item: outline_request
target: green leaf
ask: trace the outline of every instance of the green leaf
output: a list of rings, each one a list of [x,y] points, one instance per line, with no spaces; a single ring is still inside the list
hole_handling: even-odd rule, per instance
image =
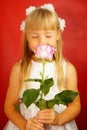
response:
[[[43,99],[40,99],[39,101],[39,105],[38,103],[40,110],[47,108],[47,101]]]
[[[18,103],[15,105],[15,109],[19,112],[20,112],[20,103]]]
[[[23,102],[26,106],[27,107],[28,107],[36,100],[39,95],[39,88],[38,90],[34,89],[28,89],[24,91],[22,100]]]
[[[46,96],[50,89],[50,87],[52,87],[54,83],[53,78],[50,78],[45,80],[43,81],[45,82],[41,83],[40,88],[44,94]]]
[[[55,105],[54,100],[48,100],[48,108],[51,108]]]
[[[65,90],[55,96],[53,101],[54,103],[59,105],[60,104],[64,104],[65,105],[73,101],[79,93],[77,92],[75,92],[71,90]]]
[[[23,81],[26,82],[33,81],[36,82],[40,82],[41,84],[42,80],[40,79],[37,78],[33,79],[28,79]]]

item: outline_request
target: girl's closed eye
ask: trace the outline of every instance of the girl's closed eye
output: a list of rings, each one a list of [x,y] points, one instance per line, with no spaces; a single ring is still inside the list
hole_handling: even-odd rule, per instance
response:
[[[32,38],[38,38],[38,34],[32,34]]]
[[[49,33],[45,35],[47,38],[51,38],[53,36],[51,35],[53,34]]]

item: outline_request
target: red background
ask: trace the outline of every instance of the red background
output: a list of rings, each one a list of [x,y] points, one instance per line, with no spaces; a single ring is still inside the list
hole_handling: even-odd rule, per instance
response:
[[[4,113],[4,102],[7,89],[8,86],[9,76],[11,69],[12,65],[21,58],[22,54],[21,35],[19,28],[21,22],[25,17],[25,10],[28,6],[33,5],[40,6],[40,5],[45,3],[49,3],[49,2],[54,4],[56,10],[60,17],[63,17],[66,21],[66,28],[64,32],[63,33],[63,53],[75,66],[77,70],[78,78],[78,87],[80,92],[82,108],[80,115],[76,118],[77,123],[79,130],[87,130],[87,88],[87,80],[86,76],[87,72],[87,26],[87,1],[85,0],[1,0],[0,3],[0,130],[2,130],[4,126],[8,119],[7,118]]]

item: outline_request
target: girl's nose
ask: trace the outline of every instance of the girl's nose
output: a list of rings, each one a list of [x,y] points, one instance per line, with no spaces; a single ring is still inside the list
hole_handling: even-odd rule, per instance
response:
[[[39,42],[40,44],[45,43],[46,43],[46,38],[43,36],[39,36]]]

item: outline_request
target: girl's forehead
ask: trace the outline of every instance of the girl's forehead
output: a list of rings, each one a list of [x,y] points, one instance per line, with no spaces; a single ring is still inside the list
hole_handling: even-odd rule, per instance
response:
[[[28,32],[35,33],[52,33],[56,32],[56,28],[55,30],[31,30]]]
[[[50,21],[50,24],[47,20],[47,22],[40,22],[42,23],[38,22],[31,22],[30,24],[30,21],[27,25],[27,29],[30,30],[47,30],[45,31],[50,30],[54,30],[58,28],[58,25],[54,24],[56,23],[51,23]]]
[[[36,25],[35,27],[35,25],[31,27],[30,26],[29,30],[36,31],[51,31],[56,30],[56,28],[52,26],[48,26],[50,25],[46,26]]]

